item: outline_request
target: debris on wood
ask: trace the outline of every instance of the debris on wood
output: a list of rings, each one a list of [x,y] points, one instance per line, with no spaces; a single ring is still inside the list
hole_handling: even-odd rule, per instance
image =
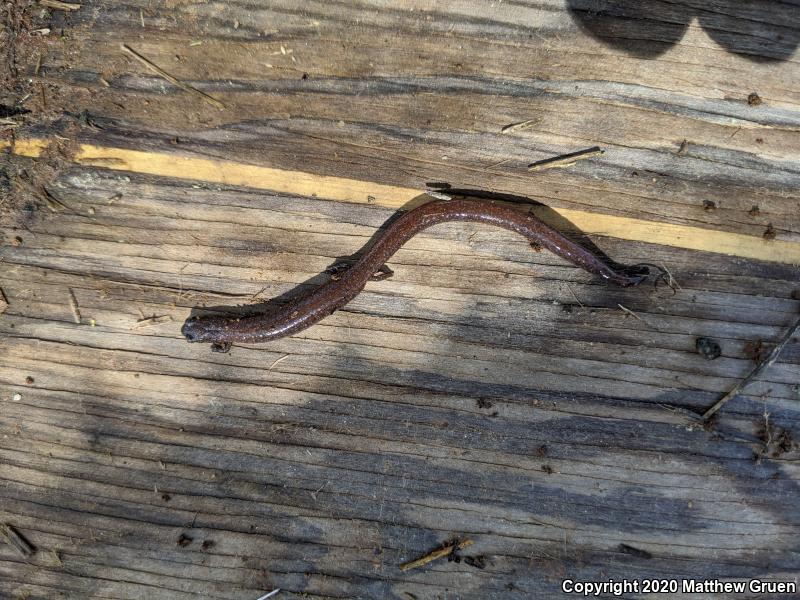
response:
[[[706,337],[698,337],[695,342],[695,345],[698,353],[707,360],[715,360],[721,356],[721,347],[719,343],[713,339]]]
[[[704,211],[709,212],[716,210],[717,206],[716,202],[711,200],[704,200],[703,203],[703,207]]]
[[[152,71],[174,85],[189,93],[194,94],[219,109],[225,109],[226,105],[220,101],[190,85],[183,83],[125,44],[119,45],[123,51],[140,62]]]
[[[34,546],[12,526],[7,523],[2,523],[0,526],[0,533],[7,543],[9,544],[17,550],[19,554],[25,558],[31,557],[36,551],[36,547]]]
[[[604,154],[604,150],[598,147],[590,148],[534,162],[528,167],[528,171],[540,171],[552,168],[561,168],[570,166],[579,161]]]
[[[271,371],[275,366],[290,356],[291,355],[287,354],[277,359],[268,367],[267,372]]]
[[[629,309],[621,304],[618,304],[618,307],[625,313],[632,316],[646,325],[648,327],[652,327],[645,320],[633,311]]]
[[[779,458],[784,454],[792,451],[795,447],[795,445],[791,431],[775,426],[769,419],[770,416],[765,407],[763,423],[758,432],[758,436],[762,443],[761,448],[755,452],[754,459],[758,465],[764,456],[769,456],[773,458]]]
[[[760,338],[755,340],[751,340],[746,342],[743,347],[743,352],[746,357],[756,362],[760,362],[764,357],[766,349],[764,343]]]
[[[623,543],[619,543],[618,550],[623,553],[639,558],[648,559],[652,559],[653,555],[648,551]]]
[[[464,563],[470,566],[474,567],[478,569],[485,569],[486,563],[486,557],[482,555],[476,556],[470,556],[464,557]]]
[[[1,287],[0,290],[0,314],[4,313],[7,309],[8,307],[8,303],[5,295]]]
[[[130,329],[139,329],[152,326],[158,324],[172,321],[172,317],[168,315],[161,315],[159,316],[154,316],[141,319],[137,320],[135,324]]]
[[[756,92],[751,92],[747,98],[747,102],[749,106],[758,106],[764,102]]]
[[[704,420],[709,418],[730,400],[736,396],[750,383],[774,363],[778,358],[781,352],[800,327],[800,317],[798,317],[768,355],[751,370],[749,374],[713,405],[703,413],[702,417]]]
[[[580,300],[577,296],[573,289],[567,284],[566,286],[575,300],[581,308],[585,308],[585,306]]]
[[[176,541],[176,544],[181,547],[185,547],[191,544],[193,540],[193,538],[192,537],[182,533],[178,538]]]
[[[433,561],[450,555],[455,551],[471,546],[474,542],[468,539],[461,541],[456,540],[447,543],[442,546],[419,558],[412,561],[401,564],[398,568],[403,572],[423,566]]]
[[[769,223],[766,229],[762,235],[765,240],[770,241],[775,240],[777,233],[771,222]]]
[[[752,217],[756,217],[760,215],[760,209],[758,205],[753,205],[749,211],[748,210],[748,215]]]
[[[681,143],[679,148],[677,152],[677,155],[681,156],[685,155],[688,149],[688,142],[685,138]]]
[[[279,593],[281,591],[280,588],[276,588],[278,589],[273,590],[257,599],[258,600],[266,600],[269,598],[273,597]]]
[[[81,315],[78,303],[74,293],[72,289],[68,287],[69,302],[74,321],[77,325],[81,323]]]
[[[501,133],[508,134],[517,131],[521,131],[532,127],[539,123],[542,119],[531,119],[528,120],[511,124],[505,126],[501,129]]]
[[[70,11],[75,11],[79,10],[83,6],[80,4],[63,2],[59,0],[39,0],[39,4],[46,7],[57,10]]]

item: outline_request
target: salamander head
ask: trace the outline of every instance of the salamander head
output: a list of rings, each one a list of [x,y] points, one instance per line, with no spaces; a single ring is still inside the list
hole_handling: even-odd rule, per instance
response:
[[[220,341],[219,335],[222,324],[221,320],[217,317],[207,317],[205,318],[194,316],[187,319],[181,329],[182,334],[188,342],[199,342],[214,343]]]

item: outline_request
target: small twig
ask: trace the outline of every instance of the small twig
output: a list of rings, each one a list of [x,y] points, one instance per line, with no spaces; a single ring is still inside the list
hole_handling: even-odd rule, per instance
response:
[[[750,373],[713,405],[703,413],[702,417],[705,421],[710,417],[729,401],[739,394],[750,382],[756,378],[774,363],[778,358],[781,352],[800,327],[800,317],[798,317],[768,355],[753,368]]]
[[[81,315],[78,303],[74,293],[72,289],[68,287],[69,302],[75,324],[81,324]]]
[[[598,147],[590,148],[558,156],[542,160],[535,162],[528,167],[528,171],[539,171],[552,168],[561,168],[569,166],[580,160],[604,154],[604,151]]]
[[[23,557],[28,558],[32,556],[36,552],[36,548],[18,532],[14,527],[7,523],[2,523],[0,526],[0,533],[4,539],[20,553]]]
[[[501,133],[508,134],[517,131],[521,131],[532,127],[539,123],[542,119],[532,119],[520,122],[511,124],[505,126],[501,129]]]
[[[63,2],[59,0],[39,0],[39,4],[52,9],[68,11],[74,11],[78,10],[83,6],[80,4],[78,4]]]
[[[631,310],[621,304],[618,304],[618,306],[621,310],[627,314],[628,314],[639,320],[649,327],[651,326],[641,317]]]
[[[226,109],[225,104],[220,101],[190,85],[183,83],[125,44],[120,45],[122,50],[140,62],[148,68],[169,82],[187,92],[198,96],[207,102],[219,109]]]
[[[58,212],[59,208],[64,210],[74,215],[81,216],[52,194],[46,187],[42,186],[41,189],[43,194],[42,196],[52,213]]]
[[[579,299],[576,294],[568,284],[566,285],[567,289],[569,290],[573,297],[581,308],[584,308],[585,306]]]
[[[258,600],[266,600],[274,596],[281,591],[280,588],[278,588],[268,593],[257,599]]]
[[[665,273],[666,277],[666,283],[673,291],[682,290],[682,288],[678,282],[675,279],[667,267],[663,264],[659,265],[663,272],[662,277]]]
[[[163,315],[159,316],[155,316],[139,319],[130,329],[138,329],[151,326],[162,323],[172,321],[172,317],[168,315]]]
[[[398,568],[402,571],[406,571],[423,566],[435,560],[449,555],[455,551],[471,546],[474,542],[471,540],[464,540],[460,542],[452,542],[429,553],[415,560],[401,564]]]
[[[290,356],[291,355],[287,354],[277,359],[268,367],[267,372],[271,371],[273,367],[274,367],[281,362]]]

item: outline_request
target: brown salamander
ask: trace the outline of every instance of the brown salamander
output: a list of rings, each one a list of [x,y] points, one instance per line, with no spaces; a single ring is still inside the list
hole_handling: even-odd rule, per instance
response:
[[[215,344],[215,349],[224,351],[233,343],[253,343],[269,341],[293,334],[307,328],[346,305],[362,291],[368,281],[378,278],[377,274],[390,275],[385,263],[405,242],[424,229],[440,223],[452,221],[466,221],[486,223],[520,233],[531,242],[612,283],[622,286],[636,285],[644,280],[650,272],[645,266],[623,267],[613,266],[532,215],[489,200],[467,199],[431,201],[398,217],[359,259],[341,273],[307,294],[273,311],[240,317],[222,316],[191,317],[182,326],[182,333],[189,342],[209,342]]]

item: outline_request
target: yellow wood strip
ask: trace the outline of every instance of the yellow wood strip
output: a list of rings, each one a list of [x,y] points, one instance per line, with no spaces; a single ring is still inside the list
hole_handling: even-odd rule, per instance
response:
[[[366,181],[258,166],[225,160],[204,158],[149,151],[141,151],[87,144],[81,144],[74,157],[78,164],[102,167],[109,169],[233,185],[347,202],[375,204],[398,209],[422,194],[421,190],[380,184]],[[581,210],[554,208],[553,210],[571,222],[584,233],[652,243],[662,245],[790,264],[800,264],[800,243],[783,240],[766,240],[760,237],[682,225],[615,216]],[[37,158],[48,143],[42,139],[23,139],[15,141],[12,150],[15,154]],[[0,142],[0,149],[11,146],[8,142]]]

